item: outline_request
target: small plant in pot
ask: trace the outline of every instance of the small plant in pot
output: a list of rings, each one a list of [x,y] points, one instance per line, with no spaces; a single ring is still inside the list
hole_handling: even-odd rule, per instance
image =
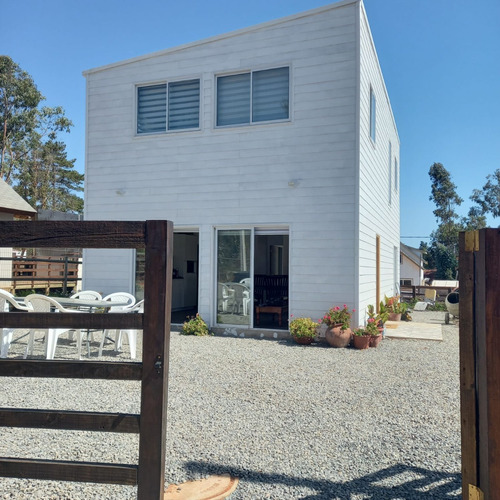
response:
[[[387,321],[389,317],[389,314],[386,307],[383,302],[380,302],[379,307],[379,311],[377,314],[373,305],[369,305],[367,309],[368,313],[368,319],[375,319],[379,333],[383,333],[385,326],[384,326]]]
[[[315,340],[317,327],[317,323],[310,318],[300,317],[289,320],[289,328],[290,334],[295,341],[300,344],[311,344]],[[293,315],[290,317],[293,318]]]
[[[377,347],[380,342],[382,338],[382,334],[379,328],[377,319],[373,318],[369,318],[366,325],[364,329],[370,336],[369,343],[369,347]]]
[[[345,303],[343,307],[337,306],[330,308],[320,321],[322,323],[327,324],[327,329],[325,333],[325,337],[328,343],[333,347],[347,347],[351,340],[352,332],[350,328],[350,323],[352,315],[356,310],[349,310]]]
[[[400,302],[399,296],[394,296],[389,298],[385,296],[385,306],[389,315],[388,319],[391,321],[401,321],[401,315],[407,311],[408,306],[405,302]]]
[[[363,327],[359,327],[353,331],[353,346],[357,349],[367,349],[370,345],[370,340],[372,336],[367,329]]]

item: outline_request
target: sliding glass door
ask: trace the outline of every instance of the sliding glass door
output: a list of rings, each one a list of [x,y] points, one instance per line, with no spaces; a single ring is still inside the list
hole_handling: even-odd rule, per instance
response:
[[[252,326],[252,281],[251,277],[253,272],[252,267],[253,241],[251,229],[217,230],[217,324]]]

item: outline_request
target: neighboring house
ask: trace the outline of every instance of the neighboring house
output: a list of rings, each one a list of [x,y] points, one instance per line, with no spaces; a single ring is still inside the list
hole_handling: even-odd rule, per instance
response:
[[[0,179],[0,220],[5,221],[11,221],[15,219],[31,219],[35,217],[37,211],[33,208],[18,194],[2,179]],[[0,260],[0,288],[9,289],[13,282],[9,281],[12,276],[12,260]],[[12,259],[13,253],[13,248],[4,247],[0,249],[0,257],[8,259]]]
[[[85,188],[85,220],[131,220],[168,219],[174,221],[174,252],[173,309],[197,310],[210,325],[223,327],[234,333],[244,328],[269,327],[286,329],[288,314],[320,318],[332,305],[345,304],[357,310],[353,323],[364,322],[366,306],[396,292],[399,282],[400,195],[399,137],[362,1],[348,0],[197,42],[85,71],[87,86],[87,120]],[[141,295],[141,254],[128,250],[85,250],[83,286],[107,293],[121,289]]]
[[[424,271],[423,250],[411,247],[400,242],[400,284],[404,286],[420,285],[424,285]]]

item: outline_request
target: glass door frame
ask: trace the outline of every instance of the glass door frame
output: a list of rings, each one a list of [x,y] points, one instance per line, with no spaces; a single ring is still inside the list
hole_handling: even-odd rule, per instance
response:
[[[218,328],[233,328],[250,329],[254,328],[254,264],[255,230],[255,226],[245,225],[236,225],[226,226],[222,225],[214,227],[215,250],[214,257],[214,281],[213,285],[214,293],[213,309],[214,313],[214,326]],[[219,249],[218,246],[219,240],[218,236],[220,231],[240,231],[238,230],[250,231],[250,264],[249,275],[251,286],[250,293],[249,324],[240,324],[218,323],[218,253]]]
[[[260,328],[254,326],[254,288],[255,284],[254,280],[255,258],[255,239],[256,235],[288,235],[289,241],[288,255],[287,260],[290,261],[290,247],[291,241],[290,237],[291,231],[290,225],[286,224],[282,225],[270,225],[258,224],[254,225],[242,224],[240,225],[222,225],[213,227],[214,247],[215,249],[213,261],[213,298],[212,311],[214,312],[213,321],[214,326],[218,328],[236,328],[247,329]],[[217,320],[218,312],[218,235],[219,231],[229,231],[245,230],[250,230],[250,246],[251,250],[250,259],[250,280],[251,285],[250,296],[250,320],[248,325],[243,325],[219,323]],[[288,275],[290,276],[289,263],[288,265]],[[290,297],[290,289],[287,296]]]

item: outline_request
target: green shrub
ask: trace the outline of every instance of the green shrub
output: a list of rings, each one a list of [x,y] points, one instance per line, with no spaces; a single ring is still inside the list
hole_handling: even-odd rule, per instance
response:
[[[181,334],[186,335],[204,336],[210,334],[208,326],[201,316],[197,313],[195,317],[188,317],[187,321],[184,322],[182,327]]]
[[[25,297],[31,294],[34,294],[38,292],[34,289],[16,289],[14,295],[17,297]]]
[[[310,318],[299,317],[299,318],[292,319],[289,323],[289,330],[292,337],[297,338],[314,338],[316,335],[317,323]]]
[[[427,307],[427,310],[432,311],[447,311],[447,308],[445,302],[435,302],[432,306],[430,303]]]

